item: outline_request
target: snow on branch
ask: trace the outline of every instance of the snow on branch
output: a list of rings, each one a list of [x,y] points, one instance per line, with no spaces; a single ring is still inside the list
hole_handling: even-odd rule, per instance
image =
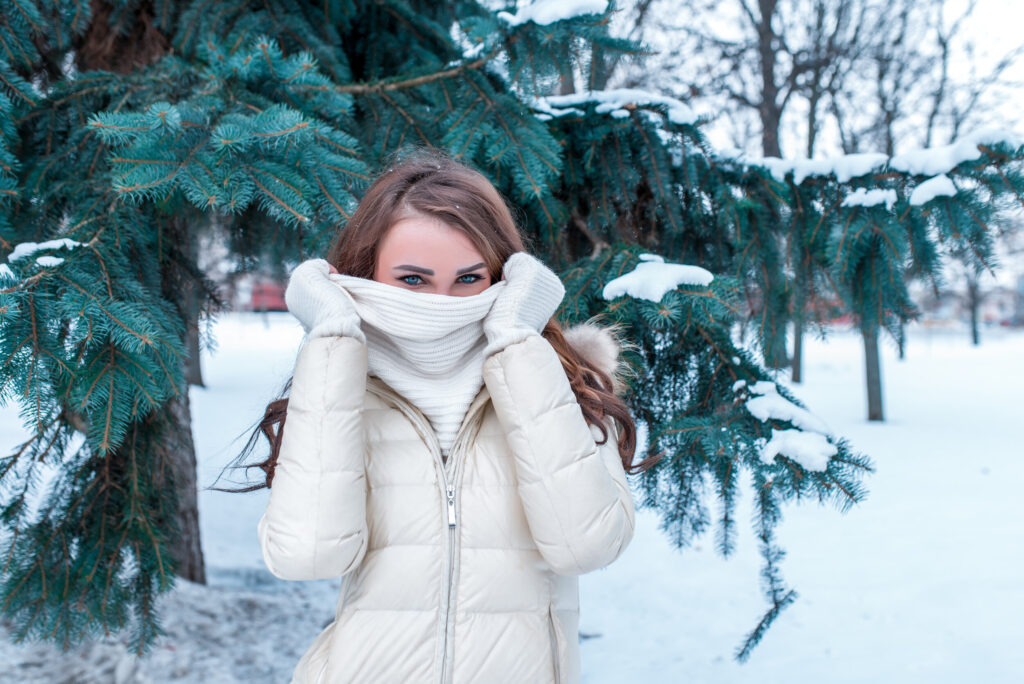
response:
[[[543,121],[571,114],[581,116],[586,115],[583,110],[573,107],[557,108],[548,103],[548,97],[543,97],[539,98],[533,98],[529,105],[537,112],[536,117]]]
[[[511,26],[517,26],[531,21],[539,25],[546,25],[584,15],[591,14],[604,14],[608,4],[607,0],[537,0],[524,7],[519,8],[514,15],[508,12],[498,12],[496,16]]]
[[[887,209],[891,210],[897,199],[896,191],[891,189],[877,189],[867,190],[863,188],[859,188],[843,199],[841,206],[846,207],[860,206],[867,207],[877,206],[884,203]]]
[[[824,422],[806,409],[795,404],[778,393],[777,385],[769,381],[759,381],[748,387],[746,381],[740,380],[733,384],[733,391],[747,390],[748,397],[744,404],[749,413],[762,422],[773,420],[790,422],[797,429],[773,430],[771,439],[762,442],[760,458],[765,463],[773,463],[778,455],[791,459],[807,470],[822,471],[826,469],[830,458],[838,453],[838,448],[827,439],[829,431]]]
[[[808,178],[834,176],[838,182],[845,183],[852,179],[888,168],[913,175],[924,175],[935,176],[947,173],[963,162],[976,159],[982,154],[978,145],[1005,144],[1014,148],[1024,145],[1024,137],[1003,129],[985,128],[966,135],[949,145],[910,151],[890,158],[883,153],[858,153],[813,159],[802,158],[786,159],[775,157],[758,157],[745,155],[737,150],[723,150],[716,154],[718,161],[765,168],[777,182],[784,182],[788,174],[792,173],[794,184],[800,185]]]
[[[13,262],[30,256],[37,251],[48,249],[73,248],[87,244],[67,238],[61,238],[38,243],[34,242],[25,242],[18,244],[8,256],[8,262]]]
[[[941,196],[956,196],[957,190],[951,179],[946,174],[941,174],[923,182],[914,189],[910,196],[909,201],[910,205],[919,206],[925,204],[935,198]]]
[[[697,116],[693,110],[683,102],[675,98],[639,89],[629,88],[614,89],[583,92],[565,95],[537,98],[533,104],[535,109],[549,116],[555,117],[570,113],[583,114],[576,106],[592,102],[598,103],[595,109],[596,113],[609,113],[614,117],[624,117],[630,114],[625,105],[666,105],[668,112],[668,120],[675,124],[692,125],[697,121]]]
[[[1013,132],[1001,129],[986,128],[961,137],[956,141],[948,145],[916,150],[892,157],[888,165],[893,169],[916,175],[928,175],[933,176],[947,173],[963,162],[976,159],[980,156],[979,145],[1006,144],[1015,148],[1024,144],[1024,139]]]
[[[774,463],[776,456],[780,454],[794,461],[806,470],[815,471],[823,471],[827,469],[830,458],[838,453],[837,447],[829,442],[825,436],[818,433],[801,431],[796,429],[780,430],[772,429],[772,437],[764,446],[761,453],[761,460],[766,463]]]
[[[7,258],[7,263],[0,264],[0,277],[16,281],[17,277],[7,264],[28,258],[40,250],[80,247],[88,244],[66,238],[62,238],[41,242],[24,242],[16,245]],[[48,255],[42,255],[35,259],[36,264],[42,267],[53,267],[63,263],[64,259],[59,257]]]
[[[779,394],[775,383],[768,381],[759,381],[747,388],[750,396],[746,402],[746,408],[754,417],[763,422],[771,419],[788,421],[798,428],[822,434],[828,434],[828,428],[822,420],[803,408],[790,401]]]
[[[774,179],[783,183],[788,173],[792,173],[795,184],[799,185],[809,177],[825,177],[833,174],[839,182],[844,183],[854,178],[866,175],[882,168],[888,160],[887,155],[879,153],[858,153],[826,158],[810,159],[805,158],[783,159],[776,157],[748,157],[744,155],[732,155],[726,153],[718,156],[723,159],[748,165],[760,166],[768,170]]]
[[[681,285],[709,286],[714,278],[712,273],[700,267],[680,264],[665,263],[663,257],[653,254],[640,254],[641,263],[631,271],[608,282],[603,289],[602,295],[605,300],[611,300],[624,295],[659,303],[665,294]]]

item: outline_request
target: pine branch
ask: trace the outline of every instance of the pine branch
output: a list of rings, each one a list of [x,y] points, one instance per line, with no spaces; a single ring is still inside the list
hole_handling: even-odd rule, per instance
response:
[[[460,65],[410,78],[385,79],[371,83],[339,85],[335,87],[334,91],[342,94],[365,95],[371,94],[382,95],[388,91],[401,90],[414,88],[446,79],[450,79],[462,76],[468,71],[478,70],[497,57],[502,53],[501,46],[497,46],[484,56]],[[505,45],[512,44],[516,39],[513,35]]]

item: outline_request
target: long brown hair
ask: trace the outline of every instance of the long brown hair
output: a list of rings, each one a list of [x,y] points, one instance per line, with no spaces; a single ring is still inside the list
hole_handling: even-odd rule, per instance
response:
[[[339,231],[325,259],[343,274],[372,280],[379,245],[388,229],[405,216],[418,214],[434,217],[466,234],[483,257],[493,284],[501,279],[503,263],[514,253],[527,249],[504,198],[483,174],[431,147],[409,152],[375,179],[345,227]],[[607,441],[608,433],[604,418],[611,417],[618,426],[617,446],[625,471],[633,473],[648,469],[657,460],[649,458],[633,465],[636,442],[636,425],[625,403],[614,391],[620,377],[615,378],[583,356],[567,341],[557,320],[551,317],[541,332],[556,351],[587,422],[598,427],[602,434],[601,445]],[[280,397],[270,402],[240,455],[244,457],[254,446],[259,434],[263,434],[270,443],[270,455],[264,461],[242,467],[258,467],[264,471],[266,482],[243,488],[223,491],[249,491],[271,486],[285,424],[291,377]]]

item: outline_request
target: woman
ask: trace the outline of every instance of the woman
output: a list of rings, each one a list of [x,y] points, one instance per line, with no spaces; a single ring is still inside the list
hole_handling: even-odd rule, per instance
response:
[[[624,473],[632,468],[636,428],[618,392],[619,344],[609,331],[589,323],[563,333],[553,317],[565,292],[558,277],[526,252],[507,205],[483,175],[436,153],[421,153],[394,166],[375,181],[324,259],[310,260],[295,268],[286,291],[286,304],[309,334],[297,357],[289,398],[271,405],[261,427],[272,443],[271,457],[261,465],[272,489],[257,531],[265,561],[272,574],[289,581],[344,577],[334,621],[317,637],[294,669],[293,682],[578,682],[578,575],[608,565],[623,551],[633,534],[634,506]]]

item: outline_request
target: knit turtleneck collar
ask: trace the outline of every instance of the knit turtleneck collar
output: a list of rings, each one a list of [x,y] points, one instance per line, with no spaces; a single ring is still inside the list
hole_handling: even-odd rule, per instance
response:
[[[342,274],[330,274],[331,281],[348,292],[354,302],[367,343],[369,373],[378,377],[421,410],[430,421],[438,437],[443,455],[447,455],[467,409],[482,385],[483,352],[486,344],[483,328],[483,320],[504,284],[502,280],[476,295],[460,297],[416,292],[376,281]]]

